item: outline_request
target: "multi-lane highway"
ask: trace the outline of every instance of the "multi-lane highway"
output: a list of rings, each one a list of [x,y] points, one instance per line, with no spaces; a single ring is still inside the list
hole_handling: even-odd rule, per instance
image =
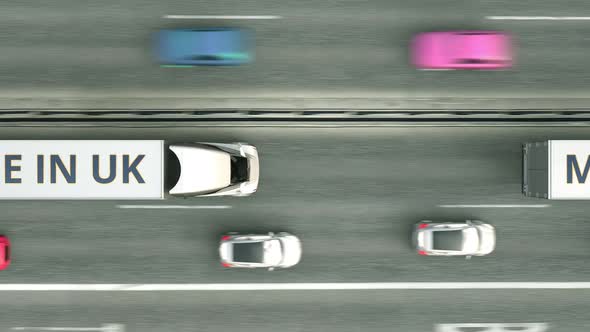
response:
[[[442,324],[529,324],[522,332],[578,332],[590,330],[588,286],[573,289],[511,289],[522,283],[552,282],[561,288],[589,280],[590,234],[587,202],[528,200],[521,195],[521,142],[551,139],[589,139],[589,127],[561,126],[332,127],[294,126],[201,126],[168,122],[157,128],[152,121],[148,126],[60,126],[0,127],[0,139],[164,139],[170,141],[246,141],[258,147],[261,163],[260,192],[248,198],[173,199],[162,201],[0,201],[0,232],[12,239],[12,265],[0,274],[0,331],[94,331],[98,332],[151,331],[357,331],[444,332],[485,331],[473,325],[461,331]],[[417,1],[298,1],[246,0],[240,1],[136,0],[95,2],[64,0],[45,2],[25,0],[0,5],[0,109],[10,111],[21,108],[72,110],[206,108],[249,109],[311,108],[354,109],[430,109],[428,98],[454,98],[458,108],[541,108],[552,98],[551,109],[587,108],[585,96],[590,75],[587,52],[590,29],[590,9],[585,1],[486,1],[433,0]],[[408,64],[408,42],[414,34],[425,30],[496,29],[513,33],[516,43],[516,66],[506,71],[417,71]],[[255,63],[231,67],[162,68],[153,59],[152,34],[163,27],[237,26],[255,31]],[[283,271],[233,270],[220,266],[217,251],[219,236],[227,231],[276,231],[287,230],[303,239],[303,260],[296,267]],[[418,256],[410,246],[411,225],[423,219],[450,221],[470,218],[492,223],[497,229],[497,249],[492,255],[469,260]],[[275,291],[111,291],[119,285],[205,285],[214,284],[272,284]],[[321,290],[322,285],[391,283],[400,286],[427,281],[435,289]],[[496,282],[506,289],[437,289],[436,283]],[[78,285],[95,291],[47,291],[54,284]],[[214,15],[212,19],[173,19],[165,15]],[[221,18],[227,15],[273,15],[267,19]],[[287,285],[315,284],[320,290],[289,290]],[[495,20],[491,16],[538,17],[542,19]],[[534,103],[515,103],[510,97],[529,99]],[[420,100],[422,104],[396,103],[403,99]]]
[[[317,282],[564,282],[587,281],[590,231],[586,202],[562,202],[527,199],[520,194],[522,141],[588,138],[590,130],[582,127],[397,127],[374,128],[234,127],[194,127],[182,125],[157,128],[31,127],[2,129],[2,139],[165,139],[173,141],[246,141],[258,147],[261,163],[260,191],[249,198],[213,198],[131,202],[1,202],[0,230],[13,239],[13,264],[0,275],[1,283],[50,284],[57,283],[94,284]],[[32,317],[49,317],[53,311],[67,310],[74,318],[59,314],[52,323],[86,322],[80,310],[93,319],[136,326],[129,330],[189,330],[197,325],[211,331],[229,328],[275,330],[277,322],[284,321],[286,330],[299,331],[338,330],[351,331],[426,331],[433,323],[506,322],[559,322],[566,325],[558,331],[579,331],[590,324],[584,314],[576,312],[590,305],[586,290],[444,291],[411,291],[249,292],[119,295],[95,293],[4,293],[3,312],[18,311],[30,305]],[[225,269],[220,266],[216,252],[220,233],[234,231],[290,231],[303,239],[303,261],[292,269],[276,272]],[[492,255],[469,260],[418,256],[410,247],[409,228],[424,218],[447,221],[474,217],[497,226],[498,246]],[[35,319],[11,318],[10,324],[50,324]],[[223,207],[219,209],[187,209],[173,206]],[[156,205],[166,205],[169,209],[144,209]],[[136,205],[137,209],[120,209],[122,205]],[[166,317],[151,325],[159,313]],[[42,306],[56,300],[57,306]]]
[[[590,16],[590,9],[584,1],[569,1],[567,7],[558,1],[385,1],[279,1],[271,0],[211,1],[107,0],[96,3],[84,1],[60,0],[43,3],[36,1],[21,1],[4,4],[0,13],[0,78],[1,95],[6,106],[11,98],[103,98],[108,101],[93,107],[121,107],[113,98],[172,97],[209,98],[266,97],[270,98],[355,97],[379,97],[383,98],[444,96],[449,97],[579,97],[584,96],[590,74],[587,54],[590,20],[561,21],[557,20],[524,21],[490,20],[487,16],[500,15],[539,16]],[[417,71],[408,65],[408,42],[413,34],[434,29],[499,29],[515,34],[518,64],[512,70],[492,72],[486,71],[429,72]],[[249,27],[256,33],[256,61],[251,65],[232,67],[163,68],[154,62],[151,34],[163,27],[197,27],[205,25]],[[196,15],[277,15],[281,18],[271,20],[193,19],[164,19],[167,14]],[[199,107],[199,102],[194,100],[192,107]]]

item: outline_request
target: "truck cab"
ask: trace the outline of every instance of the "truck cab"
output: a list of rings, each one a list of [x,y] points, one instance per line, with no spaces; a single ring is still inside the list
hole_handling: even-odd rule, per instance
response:
[[[180,144],[170,144],[167,163],[167,187],[169,195],[182,197],[195,196],[247,196],[253,194],[257,190],[259,178],[259,163],[257,149],[253,146],[242,143],[184,143]]]

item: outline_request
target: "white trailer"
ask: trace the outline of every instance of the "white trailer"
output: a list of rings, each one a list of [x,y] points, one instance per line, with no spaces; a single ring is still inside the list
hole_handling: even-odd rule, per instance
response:
[[[523,144],[523,192],[525,196],[559,200],[585,200],[590,199],[590,140],[550,140],[542,142]]]
[[[256,148],[246,144],[191,143],[168,145],[163,140],[2,140],[0,144],[0,165],[4,167],[0,172],[0,199],[53,199],[57,200],[86,199],[164,199],[167,195],[180,196],[204,196],[219,195],[246,196],[256,191],[258,183],[258,158]]]

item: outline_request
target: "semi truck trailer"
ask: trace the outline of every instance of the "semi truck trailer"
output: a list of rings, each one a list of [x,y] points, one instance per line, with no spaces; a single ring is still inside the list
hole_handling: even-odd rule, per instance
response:
[[[134,200],[163,199],[173,196],[187,197],[196,196],[248,196],[257,191],[259,177],[259,162],[256,147],[243,143],[185,143],[173,144],[160,140],[0,140],[0,164],[4,168],[0,173],[0,199],[37,200],[49,199],[62,200]]]
[[[585,200],[590,199],[590,180],[589,176],[590,166],[590,140],[549,140],[547,141],[523,144],[523,180],[522,189],[524,196],[558,200]]]

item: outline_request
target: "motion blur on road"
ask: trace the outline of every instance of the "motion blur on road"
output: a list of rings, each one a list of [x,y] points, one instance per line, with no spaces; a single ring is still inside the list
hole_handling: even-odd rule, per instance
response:
[[[102,107],[114,106],[109,97],[220,97],[255,97],[276,98],[299,97],[433,97],[585,97],[590,61],[586,55],[590,26],[587,21],[538,20],[534,21],[489,20],[485,17],[496,15],[545,16],[583,16],[589,7],[585,1],[569,1],[567,7],[554,0],[530,1],[485,0],[361,1],[338,0],[322,1],[231,0],[209,1],[108,0],[97,2],[62,0],[43,2],[26,0],[3,4],[0,13],[0,48],[2,52],[0,59],[0,95],[5,98],[47,98],[100,96],[106,100]],[[438,30],[502,30],[514,35],[517,63],[512,70],[494,72],[420,72],[409,63],[409,42],[416,33]],[[233,67],[161,68],[155,56],[154,34],[161,29],[198,28],[204,27],[250,28],[254,34],[255,61],[251,64]],[[213,19],[166,19],[165,15],[213,15]],[[275,19],[233,19],[224,16],[244,16],[271,15]]]
[[[11,262],[0,274],[0,331],[186,332],[191,331],[337,331],[462,332],[469,331],[580,332],[590,330],[590,282],[590,232],[588,201],[541,200],[522,195],[522,143],[552,140],[589,140],[588,121],[534,123],[506,118],[491,105],[487,114],[497,122],[454,122],[422,116],[374,121],[315,121],[313,112],[301,112],[302,121],[232,118],[224,113],[214,121],[185,120],[183,110],[257,111],[269,99],[277,109],[307,110],[300,101],[321,98],[323,107],[336,109],[386,111],[403,99],[453,98],[459,101],[503,100],[507,109],[537,111],[509,99],[523,98],[542,108],[545,100],[553,100],[551,110],[560,111],[559,100],[577,101],[584,111],[590,73],[589,58],[590,6],[585,2],[482,0],[361,1],[349,0],[235,0],[205,1],[169,0],[39,1],[26,0],[0,4],[0,140],[162,140],[166,142],[247,142],[257,148],[260,165],[259,186],[251,197],[172,198],[159,201],[112,200],[46,201],[0,200],[0,234],[11,241],[4,249]],[[411,39],[418,34],[436,31],[498,31],[511,37],[514,65],[488,70],[420,71],[411,62]],[[462,223],[468,220],[482,221],[495,229],[494,251],[472,259],[418,255],[412,236],[416,224],[425,221]],[[296,263],[286,269],[232,269],[220,265],[220,237],[230,234],[266,234],[270,232],[294,234],[302,242]],[[72,120],[66,123],[47,114],[47,110],[68,113]],[[4,162],[0,187],[16,166]],[[122,111],[109,120],[100,117],[103,110]],[[30,121],[11,118],[13,112],[25,112]],[[164,120],[157,117],[171,109],[182,110]],[[416,112],[442,110],[415,106]],[[144,112],[141,119],[131,117],[130,112]]]

